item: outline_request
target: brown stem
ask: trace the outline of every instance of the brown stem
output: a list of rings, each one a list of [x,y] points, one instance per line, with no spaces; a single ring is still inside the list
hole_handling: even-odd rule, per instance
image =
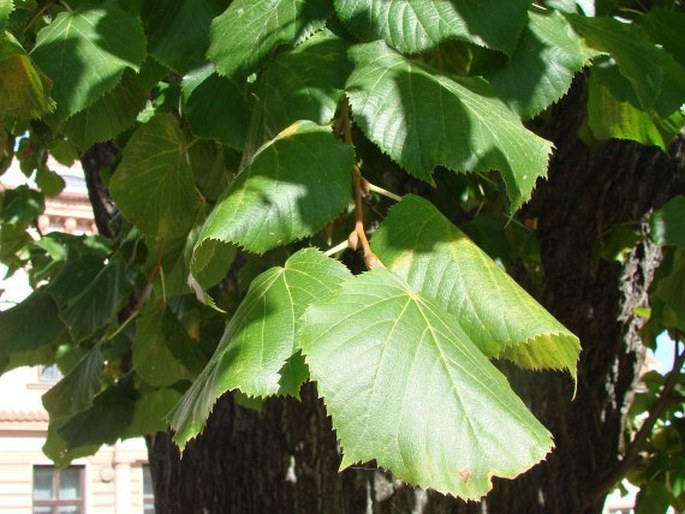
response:
[[[599,480],[593,493],[588,496],[585,504],[590,505],[605,495],[635,464],[644,445],[658,420],[668,406],[672,404],[672,393],[680,378],[680,371],[685,363],[685,350],[678,353],[679,340],[675,342],[676,350],[676,357],[671,371],[665,381],[659,396],[651,408],[648,416],[625,451],[624,457]]]
[[[382,265],[371,249],[368,239],[365,232],[363,216],[363,198],[365,194],[366,186],[365,181],[362,176],[356,157],[353,166],[353,176],[355,207],[355,232],[362,247],[365,264],[368,269]],[[336,131],[346,143],[353,145],[349,112],[349,106],[346,96],[340,101],[340,109],[339,116],[336,120],[334,127]]]

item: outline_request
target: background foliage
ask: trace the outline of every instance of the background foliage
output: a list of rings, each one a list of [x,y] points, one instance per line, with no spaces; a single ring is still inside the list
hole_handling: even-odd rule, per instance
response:
[[[302,382],[315,380],[342,446],[342,467],[370,459],[410,483],[471,500],[487,494],[492,475],[512,478],[540,461],[554,446],[550,435],[514,393],[492,359],[506,359],[527,370],[552,369],[569,373],[568,401],[572,400],[580,341],[506,274],[507,266],[521,261],[535,281],[541,272],[535,249],[535,227],[518,221],[517,212],[545,176],[553,145],[530,130],[529,119],[544,118],[575,80],[587,80],[587,113],[582,135],[589,145],[612,137],[665,148],[685,124],[685,11],[681,2],[565,1],[487,0],[283,0],[71,1],[0,0],[0,171],[15,157],[34,184],[0,192],[0,259],[12,272],[26,268],[35,291],[28,299],[0,315],[0,357],[4,372],[20,365],[57,363],[65,376],[43,399],[51,420],[45,452],[61,465],[117,439],[173,428],[180,448],[201,431],[217,397],[233,389],[258,400],[273,395],[297,395]],[[638,508],[645,512],[669,504],[685,509],[682,406],[682,348],[677,343],[674,370],[664,379],[648,374],[646,391],[634,404],[633,480],[643,487]],[[58,194],[65,184],[46,164],[48,154],[68,164],[105,141],[117,148],[118,158],[98,173],[117,209],[98,237],[39,232],[37,225],[46,198]],[[616,231],[616,252],[605,249],[602,258],[620,258],[620,251],[648,236],[664,249],[664,258],[651,297],[644,342],[650,347],[665,329],[679,342],[685,325],[684,197],[676,197],[650,217],[651,234]]]

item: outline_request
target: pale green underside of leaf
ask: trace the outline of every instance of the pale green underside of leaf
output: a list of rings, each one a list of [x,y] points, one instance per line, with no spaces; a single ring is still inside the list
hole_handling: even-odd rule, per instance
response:
[[[678,64],[671,55],[662,48],[650,43],[642,29],[634,24],[626,24],[614,19],[606,17],[587,18],[582,16],[568,16],[576,32],[584,38],[587,45],[598,51],[610,54],[617,64],[622,75],[632,84],[641,108],[646,111],[652,109],[663,117],[667,117],[682,105],[682,99],[685,94],[685,70]]]
[[[235,243],[253,252],[260,253],[313,234],[338,215],[351,203],[351,176],[353,153],[351,146],[335,140],[330,128],[307,121],[301,121],[290,126],[258,151],[250,163],[235,179],[213,209],[205,223],[198,241],[198,246],[209,240]]]
[[[228,324],[215,354],[171,415],[171,423],[176,433],[175,440],[181,447],[201,431],[216,399],[227,391],[237,389],[250,397],[264,397],[281,393],[296,394],[301,383],[293,383],[303,378],[292,365],[286,376],[281,375],[284,367],[299,345],[300,319],[307,306],[333,292],[350,274],[342,264],[311,248],[300,251],[289,258],[283,267],[274,267],[264,272],[254,279],[246,296]]]
[[[52,96],[57,103],[53,121],[59,122],[80,111],[114,88],[127,68],[138,71],[146,56],[146,39],[140,20],[111,5],[106,8],[93,8],[78,12],[63,12],[56,16],[55,20],[38,33],[35,47],[31,54],[35,62],[53,82]]]
[[[335,0],[335,11],[349,30],[366,40],[384,39],[388,45],[402,52],[415,53],[431,48],[449,38],[455,38],[511,54],[516,46],[520,34],[527,21],[527,11],[530,1],[524,0]]]
[[[280,53],[266,63],[260,74],[255,93],[255,101],[248,140],[245,150],[244,162],[249,161],[259,147],[297,120],[309,120],[322,125],[329,123],[333,118],[348,76],[352,68],[347,55],[348,43],[326,30],[322,30],[309,38],[303,43],[292,49]]]
[[[355,46],[349,51],[356,67],[348,80],[346,90],[349,97],[355,121],[372,141],[406,170],[425,181],[432,182],[431,174],[436,166],[441,165],[456,171],[478,172],[496,169],[502,174],[513,210],[517,209],[529,199],[538,177],[545,176],[552,144],[526,129],[519,118],[497,96],[484,80],[444,75],[422,64],[408,60],[380,42]]]
[[[187,157],[187,144],[175,118],[170,114],[158,114],[146,124],[137,129],[124,149],[122,160],[110,181],[110,192],[123,214],[143,232],[156,237],[169,238],[187,233],[195,221],[200,203],[200,199],[194,186],[192,172]]]
[[[142,86],[136,75],[132,72],[126,72],[117,86],[111,91],[98,99],[94,104],[66,120],[60,128],[73,142],[83,149],[89,149],[93,144],[113,139],[135,123],[137,114],[142,110],[148,98],[148,94]]]
[[[659,244],[679,246],[681,248],[685,248],[685,216],[685,196],[679,195],[671,199],[662,207],[653,213],[650,219],[651,236],[653,240]]]
[[[376,269],[349,280],[326,301],[314,304],[305,312],[302,347],[307,364],[326,405],[343,450],[342,468],[372,460],[395,476],[410,483],[467,499],[479,499],[491,489],[491,476],[512,478],[543,459],[552,446],[552,437],[511,390],[505,378],[476,347],[454,321],[454,317],[387,269]]]
[[[618,100],[612,94],[609,88],[601,81],[591,75],[588,86],[587,121],[594,137],[601,141],[613,138],[636,141],[644,145],[654,145],[666,151],[669,144],[682,128],[685,118],[680,112],[676,112],[667,119],[662,119],[653,112],[646,112],[635,107],[631,102]]]
[[[566,369],[575,378],[580,347],[578,338],[561,324],[527,293],[484,252],[448,220],[428,201],[410,194],[393,208],[372,238],[372,247],[376,255],[385,265],[407,281],[413,290],[431,298],[455,319],[467,335],[486,356],[507,359],[524,368],[537,369]]]
[[[508,62],[486,77],[511,108],[524,118],[532,118],[557,101],[568,91],[574,76],[584,65],[588,57],[575,33],[566,19],[556,11],[542,13],[531,11],[529,15],[529,22],[521,37],[519,44]]]
[[[213,20],[210,31],[210,45],[208,56],[220,73],[227,76],[248,75],[265,59],[271,50],[282,44],[296,44],[324,26],[331,12],[330,0],[235,0],[224,13]]]
[[[208,31],[212,20],[218,13],[215,4],[210,0],[168,0],[156,8],[155,16],[149,20],[149,51],[156,60],[178,73],[185,73],[193,66],[203,62],[209,45]]]

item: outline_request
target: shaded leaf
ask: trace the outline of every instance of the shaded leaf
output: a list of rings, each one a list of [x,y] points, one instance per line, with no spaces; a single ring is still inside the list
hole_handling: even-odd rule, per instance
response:
[[[525,0],[335,0],[336,12],[349,30],[366,40],[384,39],[387,44],[402,52],[414,53],[428,49],[449,38],[455,38],[502,51],[511,54],[516,46],[520,34],[527,21],[527,11],[530,1]]]
[[[679,195],[670,200],[663,206],[652,214],[650,221],[651,237],[656,243],[664,245],[674,245],[685,249],[685,196]]]
[[[192,82],[192,88],[184,87],[185,105],[185,115],[195,135],[205,138],[215,139],[233,148],[242,149],[246,139],[250,116],[250,108],[244,90],[233,80],[212,73],[199,83]]]
[[[133,415],[128,425],[123,432],[122,438],[138,437],[153,433],[167,430],[168,426],[166,419],[167,415],[178,402],[181,398],[183,394],[172,388],[163,388],[143,394],[135,403]]]
[[[6,357],[13,353],[37,350],[43,346],[53,343],[64,334],[65,328],[58,315],[58,309],[52,298],[44,292],[36,291],[23,301],[12,308],[0,312],[0,357]]]
[[[343,211],[351,203],[351,177],[353,154],[351,147],[336,140],[329,127],[323,127],[303,120],[292,125],[260,149],[249,164],[234,180],[207,218],[199,238],[196,250],[207,241],[231,242],[257,253],[298,240],[317,231]]]
[[[5,31],[8,19],[10,14],[14,8],[12,0],[0,0],[0,35]]]
[[[192,379],[194,373],[199,373],[206,362],[196,343],[191,340],[182,324],[167,309],[165,304],[159,301],[151,301],[146,304],[136,324],[136,335],[132,346],[133,358],[133,364],[136,371],[149,385],[160,386],[170,385],[182,379]]]
[[[201,431],[216,399],[229,390],[236,389],[249,396],[263,397],[285,392],[296,393],[302,383],[294,384],[303,377],[301,361],[291,360],[300,342],[300,319],[307,306],[333,292],[350,274],[343,265],[313,249],[305,249],[291,256],[282,267],[271,268],[254,279],[245,298],[229,322],[217,349],[210,361],[171,415],[172,426],[176,432],[175,440],[181,447]],[[285,375],[280,373],[290,359]]]
[[[126,217],[142,231],[156,237],[169,238],[186,234],[195,222],[200,204],[200,199],[194,186],[192,172],[187,156],[187,144],[175,118],[171,114],[161,113],[137,129],[124,149],[122,159],[110,182],[110,191],[117,205]]]
[[[140,20],[118,8],[115,4],[109,4],[105,7],[97,4],[80,11],[59,13],[51,23],[38,32],[35,46],[31,54],[35,62],[53,82],[52,96],[57,102],[54,121],[59,122],[80,111],[114,88],[127,68],[138,71],[146,56],[146,40]]]
[[[530,11],[529,16],[530,20],[512,57],[507,63],[486,76],[497,91],[512,109],[525,118],[533,117],[561,98],[569,89],[574,75],[583,67],[588,56],[568,21],[556,11],[540,12]]]
[[[309,120],[322,125],[330,122],[333,118],[348,76],[353,69],[346,53],[349,44],[328,31],[324,30],[312,36],[300,45],[288,51],[280,53],[267,62],[260,76],[255,92],[256,99],[246,154],[246,160],[250,159],[261,145],[297,120]]]
[[[516,115],[497,97],[489,85],[481,79],[443,75],[421,63],[411,61],[398,54],[381,42],[355,46],[349,52],[356,66],[347,83],[347,91],[356,122],[373,142],[409,172],[430,183],[433,169],[440,165],[459,171],[479,172],[497,168],[502,174],[513,211],[529,199],[537,178],[545,175],[552,144],[527,130]]]
[[[551,436],[512,391],[503,375],[492,365],[454,321],[454,317],[387,269],[375,268],[369,272],[349,280],[327,300],[312,305],[305,314],[302,341],[303,353],[330,415],[343,451],[342,467],[371,460],[409,483],[468,499],[479,499],[491,489],[491,476],[512,478],[543,459],[552,446]]]
[[[580,350],[579,339],[552,316],[462,232],[452,224],[428,201],[409,194],[398,204],[393,207],[372,240],[372,248],[377,256],[385,265],[407,281],[413,290],[431,298],[455,319],[474,344],[488,357],[506,358],[525,368],[540,369],[568,369],[575,381],[577,361]]]
[[[294,44],[300,42],[315,31],[323,27],[331,11],[329,0],[234,0],[226,11],[212,21],[210,32],[210,45],[208,56],[221,74],[232,77],[247,75],[260,65],[272,49],[282,44]]]
[[[685,34],[682,29],[685,25],[685,12],[676,12],[658,5],[655,5],[649,12],[641,16],[637,17],[636,22],[643,27],[652,39],[657,42],[677,60],[681,66],[685,67]]]
[[[204,62],[209,43],[208,33],[211,21],[219,12],[216,7],[216,3],[211,0],[164,0],[166,1],[153,3],[154,9],[147,21],[149,40],[149,51],[156,60],[178,73],[185,73],[193,66]]]
[[[122,79],[114,89],[98,99],[93,105],[66,120],[60,128],[74,143],[83,149],[90,148],[93,144],[113,139],[135,123],[137,114],[143,109],[148,97],[148,93],[142,86],[138,76],[131,72],[125,72]]]

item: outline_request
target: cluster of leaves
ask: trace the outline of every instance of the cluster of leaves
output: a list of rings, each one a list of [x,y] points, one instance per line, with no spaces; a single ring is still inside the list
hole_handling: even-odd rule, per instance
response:
[[[67,1],[0,0],[0,163],[4,172],[16,151],[26,176],[34,174],[38,190],[26,187],[3,191],[0,197],[0,258],[11,270],[27,268],[36,291],[21,304],[0,314],[0,356],[5,371],[20,365],[57,362],[66,377],[43,398],[51,418],[46,454],[62,464],[105,443],[166,428],[168,419],[181,448],[202,429],[217,397],[232,389],[252,398],[297,394],[304,381],[315,380],[343,449],[342,466],[373,460],[407,482],[469,499],[478,499],[489,491],[491,476],[514,477],[545,457],[552,447],[552,437],[527,409],[490,359],[507,359],[524,368],[567,370],[574,379],[580,342],[505,273],[502,266],[523,255],[534,272],[534,234],[513,218],[546,170],[553,145],[524,126],[566,94],[576,73],[588,73],[588,113],[584,136],[588,141],[619,137],[665,147],[683,125],[685,92],[681,2],[661,2],[646,13],[619,2],[493,0],[315,0],[72,0]],[[60,183],[46,165],[48,153],[67,160],[106,140],[120,148],[120,159],[99,172],[120,214],[110,221],[111,238],[37,233],[36,222],[47,197],[60,191]],[[420,190],[423,182],[429,199],[409,194],[390,208],[387,189]],[[346,243],[364,255],[348,268],[333,257]],[[458,229],[449,219],[472,219]]]

